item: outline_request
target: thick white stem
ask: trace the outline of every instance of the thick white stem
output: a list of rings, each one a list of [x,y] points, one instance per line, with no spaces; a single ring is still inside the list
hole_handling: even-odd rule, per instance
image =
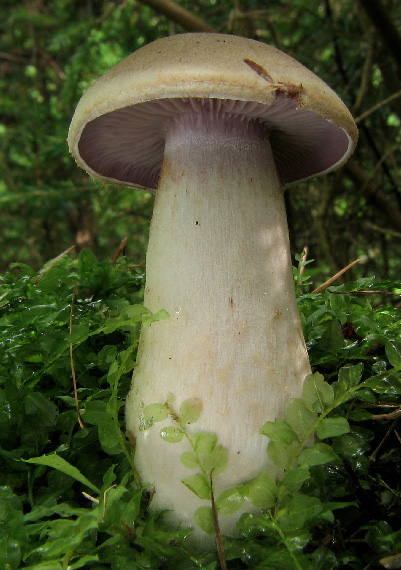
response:
[[[160,427],[175,423],[170,419],[145,431],[139,429],[141,410],[150,403],[164,403],[172,394],[175,410],[188,398],[201,399],[203,409],[199,420],[188,428],[192,433],[201,430],[216,433],[220,443],[230,450],[227,470],[215,480],[216,492],[250,479],[267,467],[266,438],[258,433],[264,422],[281,418],[288,399],[300,394],[303,381],[310,368],[296,304],[290,257],[287,224],[283,196],[266,133],[259,125],[222,120],[218,127],[200,123],[202,119],[189,115],[171,127],[167,137],[164,162],[152,222],[147,257],[147,280],[144,304],[153,312],[164,308],[171,317],[142,329],[137,365],[127,406],[127,426],[136,438],[136,463],[142,479],[155,485],[154,508],[174,509],[176,519],[184,525],[193,525],[193,512],[204,504],[179,481],[192,473],[180,464],[180,454],[189,449],[187,441],[176,444],[165,443],[159,435]],[[222,517],[223,532],[230,532],[233,522]]]

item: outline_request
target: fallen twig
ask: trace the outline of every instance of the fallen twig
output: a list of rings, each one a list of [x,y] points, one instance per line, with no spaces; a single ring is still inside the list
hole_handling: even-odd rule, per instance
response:
[[[338,272],[332,277],[317,288],[313,291],[312,292],[313,294],[321,292],[322,290],[326,288],[330,285],[338,278],[351,268],[357,263],[362,260],[362,256],[349,264]]]
[[[76,374],[73,356],[73,344],[70,342],[69,346],[70,362],[72,376],[73,382],[74,398],[77,412],[77,417],[80,428],[84,429],[85,427],[82,421],[80,410],[78,394],[77,389]],[[72,333],[72,329],[73,313],[77,291],[78,285],[77,281],[74,286],[72,297],[70,312],[69,329],[70,334]]]

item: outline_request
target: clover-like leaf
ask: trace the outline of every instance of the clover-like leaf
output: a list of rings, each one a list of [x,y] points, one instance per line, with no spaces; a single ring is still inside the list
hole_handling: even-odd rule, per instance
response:
[[[143,417],[145,422],[159,422],[163,421],[168,418],[169,413],[168,409],[165,404],[158,403],[154,403],[146,406],[143,410]]]
[[[324,377],[319,373],[315,373],[307,376],[304,382],[303,387],[302,398],[308,409],[313,412],[322,413],[325,409],[333,404],[334,400],[334,391],[331,385],[324,381]]]
[[[203,466],[207,473],[213,472],[213,476],[217,476],[224,472],[226,468],[228,461],[228,450],[224,446],[217,444],[211,453],[203,457]]]
[[[216,507],[220,515],[229,515],[235,513],[241,507],[245,500],[246,489],[246,485],[239,485],[237,486],[226,490],[222,493],[219,496],[216,500]]]
[[[277,514],[276,519],[280,527],[284,530],[289,530],[302,529],[307,521],[314,518],[323,512],[324,508],[323,504],[318,498],[304,495],[298,495],[289,500],[284,509],[281,509]]]
[[[274,480],[267,472],[261,472],[260,474],[246,484],[246,498],[254,505],[259,508],[266,509],[272,507],[276,500],[278,489]]]
[[[207,506],[202,506],[195,511],[194,516],[194,520],[198,527],[202,530],[208,535],[212,535],[215,533],[213,515],[212,508]]]
[[[181,464],[185,467],[189,469],[192,469],[199,468],[199,463],[197,458],[195,454],[189,451],[188,451],[181,453],[180,460]]]
[[[362,377],[363,369],[363,363],[359,363],[351,366],[346,366],[342,367],[339,371],[338,378],[338,382],[345,385],[349,388],[358,385]]]
[[[295,441],[299,441],[297,435],[289,423],[285,421],[277,421],[275,422],[269,421],[264,424],[260,430],[260,433],[267,436],[273,441],[282,442],[286,444],[290,444]]]
[[[192,398],[184,401],[181,405],[179,411],[179,415],[178,413],[180,419],[183,424],[193,424],[198,420],[202,410],[203,406],[202,401],[198,398]]]
[[[200,473],[196,473],[196,474],[183,478],[181,482],[201,499],[211,499],[211,488],[210,483],[204,475]]]
[[[201,455],[206,455],[212,453],[217,443],[217,437],[214,433],[204,432],[198,432],[193,435],[192,441],[193,439],[194,448],[197,453]]]
[[[299,398],[295,398],[290,401],[286,408],[286,419],[301,440],[310,430],[311,432],[317,421],[317,414],[308,409],[303,400]]]
[[[166,442],[171,443],[177,443],[181,442],[184,437],[185,434],[183,430],[177,427],[169,426],[160,430],[160,435]]]
[[[331,462],[335,462],[339,460],[338,456],[329,445],[322,443],[317,443],[303,450],[299,456],[298,460],[301,465],[313,466],[316,465],[322,465]]]
[[[289,445],[281,442],[271,441],[267,448],[267,454],[269,458],[275,465],[281,469],[288,469],[293,466],[294,461],[298,450],[298,446],[295,442]]]
[[[350,432],[350,426],[346,418],[340,417],[334,418],[325,418],[320,421],[317,430],[317,434],[320,439],[326,439],[326,438],[339,436]]]

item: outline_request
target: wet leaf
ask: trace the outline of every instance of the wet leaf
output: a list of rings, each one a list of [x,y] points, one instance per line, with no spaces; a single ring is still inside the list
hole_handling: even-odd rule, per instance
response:
[[[164,440],[169,443],[177,443],[181,442],[184,437],[184,432],[180,428],[171,426],[166,427],[160,430],[160,437]]]

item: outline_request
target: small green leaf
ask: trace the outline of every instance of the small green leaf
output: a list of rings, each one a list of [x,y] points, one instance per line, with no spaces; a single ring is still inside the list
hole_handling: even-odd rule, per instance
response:
[[[333,318],[325,322],[325,328],[322,333],[318,344],[320,349],[325,352],[331,352],[333,353],[343,348],[345,344],[344,336],[342,330],[341,326],[340,321],[335,318]]]
[[[278,421],[274,422],[268,421],[261,427],[260,433],[267,436],[273,441],[282,442],[286,444],[290,444],[295,441],[299,441],[297,436],[293,429],[288,422],[284,421]]]
[[[90,333],[89,332],[89,328],[87,324],[77,324],[79,325],[74,325],[70,334],[69,334],[67,339],[69,343],[73,344],[77,344],[81,343],[87,339]]]
[[[100,493],[99,489],[88,480],[78,469],[56,454],[50,455],[45,455],[28,459],[26,462],[40,465],[44,465],[58,470],[80,482],[88,487],[97,493]]]
[[[337,418],[325,418],[321,420],[317,428],[317,434],[320,439],[324,439],[330,437],[335,437],[350,432],[350,427],[348,422],[346,418],[339,417]]]
[[[99,561],[99,559],[98,555],[94,555],[90,554],[82,557],[74,564],[68,566],[69,570],[77,570],[81,568],[88,568],[90,563]]]
[[[267,454],[270,460],[278,467],[282,469],[289,469],[292,465],[295,459],[298,450],[298,446],[295,442],[289,445],[279,442],[271,441],[268,445],[267,450]]]
[[[198,432],[194,434],[193,439],[194,448],[197,453],[201,455],[207,455],[212,453],[217,443],[217,437],[215,434],[206,432]]]
[[[178,413],[180,419],[183,424],[193,424],[198,420],[202,410],[203,406],[202,401],[198,398],[192,398],[184,401],[181,405],[179,411],[179,415]]]
[[[307,433],[313,429],[317,421],[317,414],[309,410],[302,399],[298,398],[295,398],[290,401],[286,408],[286,419],[301,440]]]
[[[194,520],[197,525],[202,530],[209,535],[213,535],[215,532],[214,528],[213,513],[211,507],[206,506],[202,506],[195,511],[194,516]]]
[[[240,485],[226,490],[220,494],[216,501],[216,507],[218,511],[219,515],[229,515],[237,512],[244,502],[245,501],[246,485]]]
[[[103,448],[107,450],[110,450],[117,447],[119,444],[119,428],[113,420],[108,420],[102,422],[98,424],[98,428],[99,440]]]
[[[39,392],[29,392],[25,399],[25,411],[28,416],[36,416],[40,417],[41,424],[45,426],[50,426],[55,425],[58,417],[58,409],[56,405]]]
[[[343,383],[349,388],[358,385],[362,377],[363,369],[363,363],[359,363],[352,366],[346,366],[342,367],[339,371],[338,378],[338,383]]]
[[[339,460],[339,458],[329,445],[322,443],[317,443],[303,450],[299,456],[299,463],[302,465],[312,466],[325,464],[331,462],[335,462]]]
[[[302,486],[305,481],[310,478],[310,471],[308,466],[302,465],[304,466],[299,466],[292,470],[287,473],[281,482],[286,488],[286,490],[293,492],[299,490]]]
[[[333,404],[334,400],[334,392],[333,387],[324,381],[324,377],[319,373],[314,373],[306,377],[303,386],[302,398],[308,409],[313,412],[322,413],[325,409]]]
[[[160,435],[166,442],[171,443],[179,443],[184,437],[184,431],[179,428],[171,426],[170,426],[160,430]]]
[[[203,461],[203,466],[207,473],[213,472],[213,476],[217,476],[224,472],[227,465],[228,459],[228,449],[221,445],[216,445],[213,450],[210,454],[204,456]]]
[[[201,499],[211,499],[211,490],[210,483],[204,475],[200,473],[195,474],[182,479],[182,483],[194,493]]]
[[[385,349],[386,355],[391,365],[397,370],[401,369],[401,340],[390,340],[392,341],[387,341],[385,345]]]
[[[180,460],[183,466],[189,469],[194,469],[199,467],[199,465],[198,460],[195,454],[189,451],[185,451],[187,452],[182,453],[180,457]]]
[[[121,374],[119,368],[119,364],[117,360],[117,359],[113,362],[112,362],[109,368],[107,376],[107,380],[110,386],[114,386],[116,382],[119,378]]]
[[[143,410],[143,417],[145,422],[159,422],[163,421],[168,418],[169,413],[168,409],[164,404],[158,403],[154,403],[146,406]]]
[[[282,509],[278,512],[276,520],[280,527],[284,530],[289,530],[302,529],[307,521],[315,517],[323,512],[323,505],[317,497],[312,497],[304,495],[300,495],[292,498],[286,505],[284,509]]]
[[[272,507],[275,502],[277,495],[277,485],[271,476],[265,472],[261,472],[260,474],[246,484],[246,498],[255,506],[259,508],[266,509]]]

